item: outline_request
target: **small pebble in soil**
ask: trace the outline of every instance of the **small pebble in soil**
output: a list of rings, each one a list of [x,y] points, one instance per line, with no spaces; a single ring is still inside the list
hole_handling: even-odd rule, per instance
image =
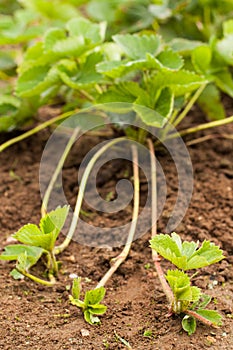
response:
[[[69,278],[73,279],[78,278],[78,275],[74,273],[71,273],[69,276]]]
[[[80,331],[82,336],[85,337],[89,336],[90,334],[89,330],[85,329],[81,329]]]

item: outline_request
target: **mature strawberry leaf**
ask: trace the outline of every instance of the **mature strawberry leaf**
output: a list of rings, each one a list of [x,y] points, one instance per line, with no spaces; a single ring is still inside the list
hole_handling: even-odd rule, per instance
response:
[[[122,50],[129,58],[136,59],[141,59],[145,58],[147,53],[151,53],[152,55],[156,55],[160,52],[161,48],[161,40],[159,36],[157,35],[144,35],[140,36],[136,35],[126,34],[124,35],[121,34],[113,36],[113,40],[120,46]]]

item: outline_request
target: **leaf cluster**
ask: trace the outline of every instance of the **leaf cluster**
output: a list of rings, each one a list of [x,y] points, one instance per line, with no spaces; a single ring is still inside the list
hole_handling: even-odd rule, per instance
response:
[[[172,270],[168,270],[165,277],[172,291],[174,298],[171,307],[173,313],[186,313],[183,319],[182,324],[184,330],[191,334],[196,330],[196,321],[195,317],[205,322],[205,320],[214,326],[217,326],[221,324],[221,317],[217,311],[205,309],[211,300],[210,297],[202,293],[200,288],[191,285],[191,279],[188,274],[184,271],[202,268],[218,262],[224,258],[222,250],[219,247],[208,241],[204,241],[199,248],[199,242],[193,242],[183,241],[182,243],[180,236],[173,232],[171,235],[163,234],[156,235],[150,242],[150,246],[160,255],[175,265],[179,269]],[[193,311],[193,315],[189,313],[189,310]]]
[[[7,245],[0,256],[0,260],[8,260],[12,261],[16,260],[16,267],[11,274],[16,278],[22,278],[22,274],[28,276],[30,268],[35,265],[44,254],[46,258],[46,265],[47,269],[50,274],[56,274],[58,269],[58,264],[55,258],[54,253],[55,243],[60,232],[65,222],[69,209],[68,205],[63,207],[59,207],[44,216],[40,221],[39,227],[33,224],[29,224],[25,225],[21,228],[12,236],[22,244]]]
[[[84,316],[85,320],[90,324],[96,324],[100,323],[100,321],[99,317],[94,315],[101,315],[105,313],[107,309],[108,308],[104,305],[99,303],[103,300],[103,299],[105,295],[105,288],[103,287],[98,288],[88,291],[86,291],[83,302],[80,300],[81,286],[81,278],[76,278],[78,279],[74,279],[72,287],[72,293],[69,297],[71,304],[76,306],[82,309]]]

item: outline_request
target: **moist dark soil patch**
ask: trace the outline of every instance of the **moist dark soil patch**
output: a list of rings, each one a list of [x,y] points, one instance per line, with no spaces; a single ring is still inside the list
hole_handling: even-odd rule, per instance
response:
[[[224,251],[226,258],[220,263],[205,269],[195,278],[194,283],[214,298],[211,305],[213,309],[218,309],[224,317],[223,327],[216,329],[199,324],[196,333],[190,337],[182,330],[180,317],[167,317],[166,300],[153,267],[147,268],[152,265],[150,248],[148,247],[149,233],[134,242],[129,257],[106,285],[107,291],[104,301],[108,307],[107,313],[101,318],[101,325],[92,327],[84,321],[80,310],[69,304],[68,297],[68,288],[71,284],[70,274],[75,273],[83,277],[83,289],[91,289],[108,269],[110,259],[119,253],[119,248],[93,248],[73,242],[61,256],[62,268],[58,283],[52,288],[43,287],[28,280],[15,281],[8,275],[14,264],[7,262],[0,262],[0,302],[0,349],[39,349],[55,350],[62,349],[98,350],[103,349],[126,349],[125,345],[119,340],[118,335],[126,340],[134,350],[207,349],[233,349],[232,311],[233,282],[233,140],[222,138],[221,133],[233,134],[233,124],[200,134],[195,137],[216,133],[220,136],[189,147],[194,171],[194,189],[192,199],[184,219],[176,231],[188,240],[201,240],[208,239],[219,245]],[[41,203],[38,174],[42,151],[50,134],[48,130],[11,147],[0,155],[0,171],[1,175],[0,190],[1,197],[0,220],[1,233],[0,242],[2,249],[6,244],[11,234],[28,222],[39,223]],[[167,177],[168,195],[162,218],[158,222],[159,231],[163,232],[175,201],[177,176],[173,162],[167,152],[159,152],[158,157]],[[131,178],[131,165],[124,161],[115,161],[104,168],[98,184],[102,198],[110,194],[114,199],[116,182],[121,176]],[[70,204],[74,207],[77,191],[77,168],[81,160],[71,156],[64,167],[63,180],[66,195]],[[126,209],[118,215],[98,215],[94,213],[89,217],[83,218],[97,226],[116,226],[131,220],[132,203]],[[100,140],[84,137],[79,148],[83,155]],[[141,186],[142,194],[141,206],[145,201],[148,186],[143,182]],[[150,338],[143,335],[146,330],[152,331]],[[83,329],[90,331],[88,336],[83,335]],[[88,206],[84,206],[84,210],[89,210]]]

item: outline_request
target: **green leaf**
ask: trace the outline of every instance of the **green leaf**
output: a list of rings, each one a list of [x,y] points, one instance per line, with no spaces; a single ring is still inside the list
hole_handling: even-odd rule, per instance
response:
[[[208,320],[212,322],[214,324],[212,325],[220,326],[222,324],[221,319],[222,321],[222,317],[217,311],[213,310],[203,309],[199,309],[194,311],[196,312],[196,313]]]
[[[181,96],[194,91],[202,85],[208,81],[203,77],[196,74],[190,71],[182,70],[175,72],[169,71],[161,71],[157,73],[154,77],[150,79],[148,84],[151,91],[156,91],[165,87],[169,87],[176,96]]]
[[[76,306],[83,309],[83,310],[85,309],[85,305],[84,302],[78,299],[76,299],[71,295],[69,295],[69,299],[72,305]]]
[[[92,305],[88,307],[89,312],[92,314],[96,314],[100,315],[105,313],[107,309],[108,308],[104,305],[100,304],[94,304],[96,305]]]
[[[89,310],[85,310],[84,313],[84,318],[86,321],[87,322],[92,325],[94,324],[98,324],[100,323],[100,319],[97,317],[93,316],[93,314],[91,314]]]
[[[0,256],[0,260],[17,260],[19,255],[20,255],[26,252],[28,257],[35,257],[36,261],[41,257],[44,252],[45,251],[41,248],[33,246],[28,246],[17,244],[13,244],[15,245],[9,245],[4,248],[4,250]]]
[[[222,255],[223,252],[219,247],[209,241],[204,241],[201,246],[190,258],[187,265],[187,269],[194,269],[203,267],[208,266],[217,262],[218,262],[224,258],[223,253]]]
[[[23,227],[12,236],[22,243],[33,246],[39,247],[49,251],[53,248],[54,243],[56,239],[56,232],[55,230],[47,234],[42,233],[36,225],[32,224],[28,224],[23,226]]]
[[[149,97],[145,91],[141,88],[139,87],[137,83],[133,82],[121,82],[123,83],[116,84],[110,87],[107,91],[100,95],[98,99],[98,103],[122,102],[132,103],[135,102],[139,95],[144,101],[147,101]]]
[[[206,307],[210,302],[212,298],[209,295],[202,293],[200,296],[199,300],[197,302],[193,303],[192,308],[193,310],[197,308],[200,309],[202,309]]]
[[[162,128],[165,124],[167,120],[167,119],[156,111],[152,109],[145,106],[141,105],[135,103],[133,109],[134,107],[134,110],[142,120],[145,124],[160,128]]]
[[[114,43],[115,42],[120,46],[122,50],[129,58],[136,59],[141,59],[145,58],[147,53],[151,53],[153,55],[157,55],[159,52],[161,48],[161,40],[159,36],[157,35],[141,35],[143,36],[127,34],[123,35],[122,36],[121,34],[113,36]]]
[[[212,53],[210,48],[208,45],[205,45],[197,47],[192,51],[191,57],[192,61],[192,63],[196,71],[201,74],[205,73],[206,74],[207,73],[209,68],[210,68],[210,64],[212,59]]]
[[[195,333],[196,329],[196,321],[194,317],[187,315],[186,314],[182,320],[182,328],[187,332],[189,336],[194,333]]]
[[[78,68],[77,66],[72,66],[71,62],[67,60],[66,63],[63,59],[63,64],[59,66],[59,75],[63,82],[69,86],[74,89],[79,89],[84,87],[88,87],[99,83],[103,81],[102,75],[97,72],[95,67],[97,63],[102,60],[102,54],[95,52],[87,56],[85,63]]]
[[[90,305],[92,306],[96,304],[99,304],[102,300],[104,298],[105,294],[106,291],[104,287],[99,287],[101,288],[94,289],[86,292],[84,300],[84,302],[86,306]]]
[[[218,120],[223,119],[226,117],[225,112],[223,105],[221,101],[221,96],[218,88],[213,84],[208,84],[198,99],[198,104],[202,109],[211,121],[212,120]]]
[[[42,93],[48,88],[52,85],[56,84],[59,80],[59,78],[56,69],[52,68],[51,69],[47,66],[36,66],[38,67],[34,67],[30,68],[22,73],[19,77],[17,81],[16,90],[19,95],[20,96],[25,97],[29,97],[41,94]]]
[[[16,63],[12,57],[13,56],[9,53],[2,51],[0,53],[0,71],[9,71],[15,69],[17,65],[16,64]]]
[[[45,52],[53,51],[55,44],[61,40],[67,39],[66,38],[66,34],[64,29],[58,28],[49,28],[46,32],[44,38],[43,47]]]
[[[39,255],[27,255],[27,251],[25,249],[24,253],[19,254],[17,259],[16,266],[17,270],[22,273],[27,272],[32,266],[36,264],[40,257]]]
[[[154,109],[156,110],[156,112],[163,116],[167,118],[169,118],[173,110],[174,104],[174,96],[170,88],[166,87],[163,89],[162,89],[156,101]]]
[[[203,42],[194,40],[190,40],[183,38],[175,38],[169,42],[169,46],[176,52],[178,52],[184,56],[188,55],[196,48],[203,45]]]
[[[223,26],[223,33],[224,37],[229,36],[227,35],[232,35],[233,33],[233,19],[229,19],[229,20],[224,21]]]
[[[81,36],[86,39],[91,43],[95,44],[100,43],[104,41],[106,28],[106,23],[104,22],[98,23],[100,24],[93,23],[85,18],[79,17],[80,18],[75,18],[70,20],[67,24],[67,28],[71,36],[75,37],[77,36]]]
[[[69,211],[69,206],[66,205],[62,207],[58,207],[54,210],[45,215],[40,221],[40,227],[41,231],[45,234],[47,234],[55,230],[57,235],[58,235],[64,225],[65,222]]]
[[[219,247],[208,241],[204,241],[199,249],[197,249],[198,245],[197,243],[184,241],[181,245],[181,241],[179,237],[175,232],[171,236],[162,234],[155,236],[150,242],[151,248],[156,250],[161,256],[170,261],[179,268],[183,270],[195,269],[207,266],[214,263],[218,262],[224,258],[222,251]]]
[[[171,50],[171,49],[167,49],[163,51],[157,56],[158,61],[160,61],[164,68],[165,68],[172,70],[176,70],[174,71],[181,69],[184,63],[184,61],[182,57],[177,53]]]
[[[77,278],[76,277],[73,281],[72,288],[72,295],[74,299],[79,299],[81,290],[81,277]]]
[[[226,93],[231,97],[233,97],[233,81],[231,72],[227,69],[224,70],[224,71],[217,73],[215,73],[215,82],[218,87],[224,92]]]
[[[177,301],[183,301],[194,302],[198,300],[199,300],[200,296],[201,293],[199,288],[190,286],[190,280],[189,276],[182,271],[178,270],[168,270],[167,273],[166,278],[172,290]]]
[[[10,273],[10,277],[11,275],[15,280],[24,279],[25,276],[18,271],[17,269],[13,269]]]

